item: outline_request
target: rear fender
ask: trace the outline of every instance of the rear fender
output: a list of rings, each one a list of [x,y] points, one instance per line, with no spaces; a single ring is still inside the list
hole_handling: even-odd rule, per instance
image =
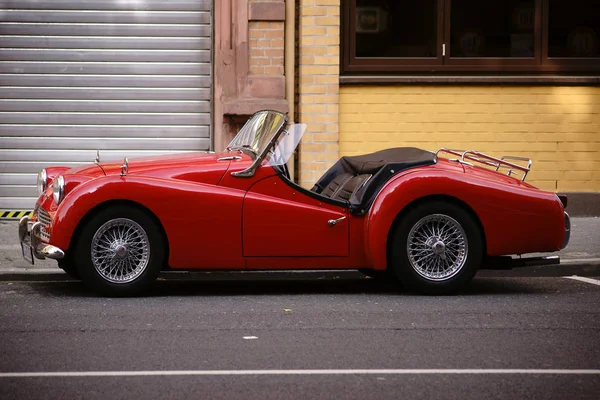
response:
[[[391,180],[382,190],[371,208],[366,229],[365,251],[375,269],[385,269],[387,265],[387,246],[390,230],[397,216],[411,203],[430,196],[448,196],[462,202],[474,212],[482,227],[488,255],[521,254],[542,251],[554,251],[560,248],[564,231],[564,216],[562,207],[554,194],[523,185],[515,185],[509,186],[501,182],[474,177],[459,171],[438,170],[430,169],[414,170]]]

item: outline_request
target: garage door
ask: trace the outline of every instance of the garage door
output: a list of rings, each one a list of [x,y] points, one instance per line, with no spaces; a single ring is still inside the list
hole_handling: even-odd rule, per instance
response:
[[[37,171],[51,165],[80,165],[92,163],[98,148],[102,161],[194,150],[208,150],[211,145],[211,92],[212,0],[0,0],[0,210],[31,209],[38,194],[35,187]]]

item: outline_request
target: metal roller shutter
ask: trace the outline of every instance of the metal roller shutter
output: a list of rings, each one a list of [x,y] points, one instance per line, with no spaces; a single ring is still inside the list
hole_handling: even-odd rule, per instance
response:
[[[40,169],[52,165],[80,165],[92,162],[99,148],[102,161],[194,150],[207,150],[211,147],[212,21],[212,0],[0,0],[0,209],[30,209],[37,197],[36,176]]]

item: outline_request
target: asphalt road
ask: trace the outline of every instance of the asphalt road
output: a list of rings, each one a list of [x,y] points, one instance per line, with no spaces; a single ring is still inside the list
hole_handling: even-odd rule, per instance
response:
[[[277,280],[208,282],[161,281],[150,297],[111,299],[91,296],[80,282],[0,282],[0,399],[58,398],[115,399],[145,398],[268,399],[400,399],[514,399],[519,398],[570,399],[596,399],[600,390],[600,285],[559,277],[477,277],[462,295],[438,297],[414,296],[372,279]],[[63,372],[79,374],[92,371],[91,376],[48,375]],[[13,376],[6,373],[26,373],[41,372],[41,376]]]

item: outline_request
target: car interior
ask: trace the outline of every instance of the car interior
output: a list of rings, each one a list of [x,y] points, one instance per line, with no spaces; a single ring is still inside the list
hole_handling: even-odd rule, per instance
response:
[[[383,186],[391,177],[404,170],[416,167],[435,164],[437,160],[435,153],[412,147],[399,147],[357,156],[345,156],[341,158],[317,181],[310,191],[305,190],[291,181],[285,165],[278,169],[283,176],[289,178],[283,179],[304,193],[348,207],[353,213],[362,214],[366,212]]]

